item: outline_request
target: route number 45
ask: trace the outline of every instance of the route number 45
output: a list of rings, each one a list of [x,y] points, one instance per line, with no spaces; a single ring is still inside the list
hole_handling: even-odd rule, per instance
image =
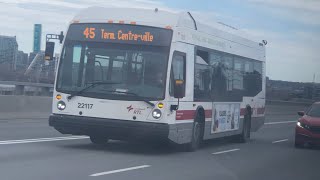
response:
[[[95,37],[95,28],[89,28],[87,27],[83,32],[83,33],[86,39],[87,38],[88,39],[89,38],[90,39],[94,39]]]

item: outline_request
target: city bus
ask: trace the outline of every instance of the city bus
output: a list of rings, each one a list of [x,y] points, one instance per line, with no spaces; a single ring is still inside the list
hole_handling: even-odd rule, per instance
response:
[[[184,146],[190,151],[196,151],[203,140],[233,136],[238,142],[247,142],[250,138],[250,132],[257,131],[264,123],[265,108],[266,60],[265,49],[266,41],[256,42],[238,34],[238,30],[222,23],[200,23],[188,12],[177,13],[153,9],[109,8],[93,7],[80,11],[70,23],[64,38],[56,76],[53,97],[52,113],[49,118],[49,124],[62,134],[83,135],[89,136],[93,144],[104,144],[111,140],[125,140],[123,141],[150,139],[155,142],[165,140]]]

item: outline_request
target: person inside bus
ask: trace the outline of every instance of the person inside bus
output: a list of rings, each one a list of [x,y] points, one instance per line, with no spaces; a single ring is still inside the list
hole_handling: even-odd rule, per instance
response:
[[[227,79],[225,75],[225,67],[223,63],[219,62],[214,68],[213,66],[212,81],[212,95],[216,101],[217,100],[224,99],[226,95],[227,87]]]

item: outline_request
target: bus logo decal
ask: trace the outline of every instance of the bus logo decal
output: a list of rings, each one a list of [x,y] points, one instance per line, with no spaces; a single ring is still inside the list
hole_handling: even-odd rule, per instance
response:
[[[135,108],[131,105],[126,108],[128,111],[129,112],[133,110],[133,114],[142,115],[142,111],[146,109],[142,108]]]
[[[131,107],[133,106],[131,105],[127,107],[128,112],[129,112],[135,108]]]

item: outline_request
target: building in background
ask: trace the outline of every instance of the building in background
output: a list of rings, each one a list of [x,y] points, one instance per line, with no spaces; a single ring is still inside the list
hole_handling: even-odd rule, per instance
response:
[[[266,95],[267,99],[270,100],[275,100],[296,101],[320,101],[320,83],[312,83],[292,82],[276,80],[271,80],[267,78]]]
[[[34,24],[34,31],[33,46],[33,52],[37,53],[40,52],[41,48],[41,39],[42,35],[41,37],[42,31],[42,24]]]
[[[32,52],[30,52],[28,60],[28,65],[32,64],[31,63],[34,59],[37,54],[38,53]]]
[[[17,56],[16,69],[23,70],[25,70],[27,68],[28,64],[28,54],[23,52],[24,51],[18,51]]]
[[[18,44],[15,36],[4,36],[0,35],[0,65],[8,70],[15,70],[16,68],[17,57],[18,51]]]

